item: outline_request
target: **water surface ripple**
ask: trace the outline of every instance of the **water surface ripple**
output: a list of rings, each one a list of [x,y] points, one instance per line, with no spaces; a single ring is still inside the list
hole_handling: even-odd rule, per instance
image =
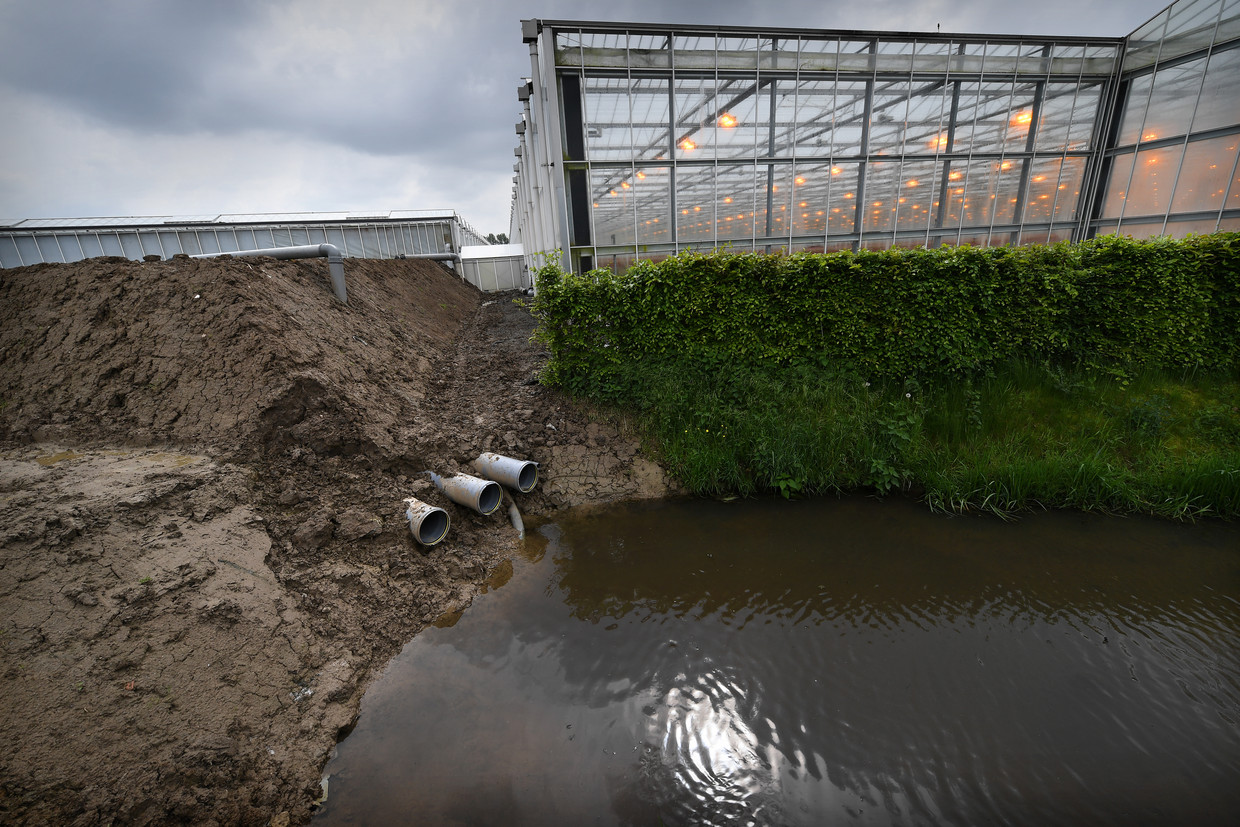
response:
[[[1031,515],[1016,523],[932,515],[913,503],[856,499],[807,502],[688,502],[633,505],[568,517],[541,529],[505,586],[477,599],[454,626],[429,630],[411,643],[366,696],[359,724],[329,765],[331,797],[315,821],[324,824],[1082,824],[1240,824],[1240,526],[1167,523],[1060,513]]]

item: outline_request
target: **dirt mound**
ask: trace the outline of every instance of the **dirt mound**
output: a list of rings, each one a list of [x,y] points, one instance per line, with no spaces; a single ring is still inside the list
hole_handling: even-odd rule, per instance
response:
[[[324,262],[223,259],[140,263],[96,258],[74,264],[0,270],[0,695],[0,734],[11,748],[0,760],[0,822],[43,824],[288,824],[308,821],[330,749],[352,726],[366,684],[411,637],[428,624],[451,622],[480,590],[501,586],[522,543],[504,517],[484,517],[447,501],[420,473],[465,471],[480,451],[491,449],[541,463],[537,490],[515,498],[529,525],[564,505],[663,495],[668,487],[658,466],[640,457],[636,441],[536,382],[546,354],[530,338],[534,322],[513,295],[484,296],[436,263],[346,260],[350,305],[333,299]],[[411,494],[448,510],[452,527],[445,542],[428,550],[413,543],[399,504]]]
[[[6,271],[0,277],[0,365],[0,438],[16,441],[115,442],[132,445],[171,444],[237,458],[300,444],[325,455],[390,452],[420,402],[431,364],[452,348],[459,328],[477,309],[482,294],[432,261],[349,260],[349,306],[338,303],[327,289],[326,262],[261,259],[184,260],[142,263],[102,257],[71,266],[43,265]]]

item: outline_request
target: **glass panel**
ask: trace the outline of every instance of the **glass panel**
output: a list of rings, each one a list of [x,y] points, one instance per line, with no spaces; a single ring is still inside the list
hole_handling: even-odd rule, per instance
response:
[[[612,251],[600,251],[596,253],[595,267],[602,269],[610,269],[613,273],[622,274],[628,270],[637,259],[632,251],[621,252]]]
[[[777,92],[775,100],[776,104],[775,113],[776,130],[773,157],[788,158],[793,157],[793,134],[795,130],[797,103],[799,92],[795,81],[786,79],[773,83]],[[760,155],[769,155],[765,148],[769,146],[769,139]]]
[[[642,78],[631,81],[632,135],[634,157],[640,160],[664,160],[668,153],[669,117],[669,80]]]
[[[839,40],[832,40],[807,39],[801,41],[800,48],[799,67],[801,72],[812,71],[826,71],[835,72]]]
[[[982,71],[983,65],[984,43],[966,43],[959,47],[953,49],[953,56],[951,62],[951,73],[977,73]]]
[[[1130,236],[1136,239],[1143,239],[1156,237],[1162,235],[1163,231],[1163,224],[1162,220],[1150,222],[1139,222],[1123,221],[1120,226],[1118,235]]]
[[[908,75],[912,69],[912,62],[916,44],[911,42],[886,40],[878,42],[876,52],[876,71],[880,74],[884,73],[902,75]]]
[[[669,221],[670,211],[670,175],[668,167],[644,167],[634,174],[631,186],[636,212],[636,243],[643,245],[647,244],[668,243],[672,241]]]
[[[933,202],[937,192],[937,184],[941,176],[942,163],[930,161],[906,161],[901,172],[896,205],[896,224],[898,231],[927,229],[931,225],[934,215]]]
[[[1041,223],[1070,221],[1075,218],[1085,163],[1085,158],[1071,157],[1066,159],[1055,158],[1034,160],[1031,166],[1023,217],[1023,223]]]
[[[1026,229],[1021,232],[1017,243],[1021,245],[1034,244],[1045,244],[1050,243],[1050,235],[1051,231],[1048,229]]]
[[[1096,85],[1081,87],[1065,84],[1047,84],[1035,142],[1035,149],[1042,151],[1082,150],[1089,148],[1100,98],[1100,87]]]
[[[1020,74],[1045,76],[1050,70],[1052,49],[1049,44],[1026,44],[1021,47],[1017,70]]]
[[[900,187],[900,171],[901,165],[899,161],[870,162],[866,167],[865,202],[862,212],[863,224],[863,232],[867,235],[874,233],[884,233],[888,235],[894,232],[896,215],[896,200]]]
[[[830,179],[827,206],[828,220],[828,233],[832,235],[850,234],[856,232],[855,219],[856,202],[855,198],[859,176],[860,164],[835,164],[830,167]]]
[[[1214,41],[1217,45],[1240,37],[1240,0],[1225,0],[1222,14],[1216,32]]]
[[[757,40],[753,38],[717,37],[718,63],[718,69],[742,69],[757,70]]]
[[[1017,72],[1018,62],[1019,46],[1012,44],[998,44],[992,43],[986,45],[984,73],[989,74],[1010,74]]]
[[[585,77],[584,82],[585,129],[588,158],[592,160],[629,160],[632,156],[628,80],[621,78],[599,78]]]
[[[876,83],[874,92],[870,126],[869,147],[869,154],[900,154],[903,150],[904,135],[910,89],[910,82],[906,80]]]
[[[1157,60],[1160,44],[1169,14],[1169,8],[1164,10],[1129,36],[1123,67],[1125,72],[1153,64]]]
[[[1183,65],[1160,70],[1154,74],[1154,88],[1141,137],[1141,141],[1150,141],[1185,133],[1192,119],[1206,61],[1202,58]]]
[[[792,197],[786,207],[781,203],[781,217],[786,214],[790,219],[780,222],[780,226],[789,225],[792,236],[825,236],[828,222],[828,208],[833,180],[831,173],[832,165],[828,164],[803,165],[798,163],[792,183]]]
[[[715,66],[715,39],[713,35],[702,36],[698,35],[691,36],[679,36],[674,39],[674,62],[677,70],[692,69],[700,69],[713,70]]]
[[[755,199],[758,190],[756,167],[752,164],[739,165],[719,165],[718,170],[717,185],[715,193],[715,226],[717,237],[720,241],[727,240],[748,239],[752,238],[752,217]]]
[[[1171,212],[1189,212],[1220,209],[1224,201],[1227,185],[1227,177],[1236,160],[1237,136],[1219,138],[1188,143],[1175,188]]]
[[[1200,235],[1207,235],[1215,232],[1218,224],[1217,217],[1204,220],[1175,222],[1169,221],[1164,231],[1165,235],[1176,238],[1183,238],[1191,234]]]
[[[1197,131],[1240,124],[1240,97],[1237,93],[1237,80],[1240,76],[1240,48],[1231,48],[1211,55],[1192,128]]]
[[[1171,15],[1159,60],[1165,62],[1179,56],[1207,48],[1210,44],[1214,34],[1220,6],[1220,0],[1182,0],[1170,7]]]
[[[798,42],[795,37],[764,38],[759,41],[758,56],[760,70],[795,70],[797,66],[797,54]]]
[[[557,59],[563,59],[568,66],[578,63],[588,66],[615,68],[625,68],[628,64],[628,36],[624,33],[584,33],[579,36],[582,47],[580,55],[571,50],[563,55],[557,54]]]
[[[1007,114],[1005,136],[1005,151],[1024,151],[1028,149],[1029,132],[1033,116],[1033,106],[1036,86],[1026,83],[1016,84],[1011,103],[1011,109]]]
[[[956,246],[973,246],[984,247],[988,245],[989,241],[989,233],[982,233],[980,234],[968,234],[960,236],[955,242]]]
[[[966,226],[982,226],[1012,223],[1020,177],[1021,161],[974,160],[970,162],[954,162],[949,173],[948,200],[942,227]]]
[[[1092,85],[1078,89],[1076,104],[1068,137],[1067,146],[1068,151],[1078,151],[1093,148],[1093,138],[1094,124],[1097,117],[1101,98],[1101,85]]]
[[[1216,231],[1219,232],[1235,232],[1240,231],[1240,218],[1222,218]]]
[[[954,50],[951,43],[929,42],[917,44],[912,70],[914,74],[922,73],[936,75],[944,74],[948,69],[950,56]]]
[[[594,238],[602,245],[631,244],[635,238],[635,209],[636,201],[629,181],[632,177],[632,169],[605,170],[595,169],[590,172],[590,180],[595,234]]]
[[[1183,152],[1182,146],[1177,146],[1138,152],[1124,213],[1125,217],[1148,215],[1161,215],[1166,213],[1170,204],[1172,189]]]
[[[946,136],[951,103],[950,92],[951,87],[942,81],[916,82],[909,103],[904,152],[936,155],[946,151]]]
[[[555,55],[557,65],[566,66],[576,66],[581,64],[580,48],[582,41],[581,33],[577,31],[564,31],[556,31],[555,40]]]
[[[691,157],[695,159],[713,159],[715,155],[716,134],[720,130],[719,123],[726,124],[728,129],[735,128],[736,118],[717,97],[714,79],[694,79],[676,78],[675,85],[676,134],[679,151],[677,157]]]
[[[1111,167],[1101,215],[1107,218],[1117,218],[1122,214],[1127,197],[1130,179],[1133,169],[1134,153],[1126,153],[1116,156],[1111,162]]]
[[[798,87],[796,110],[796,127],[794,133],[794,149],[798,157],[823,155],[828,157],[831,153],[831,140],[834,112],[836,85],[833,80],[802,80]]]
[[[859,156],[862,152],[861,142],[865,117],[865,103],[867,92],[867,84],[864,80],[841,78],[836,88],[836,105],[834,126],[829,134],[832,157]]]
[[[837,61],[839,72],[863,72],[868,74],[872,73],[873,65],[873,54],[874,45],[872,41],[840,41]]]
[[[1007,82],[962,82],[953,152],[1002,152],[1012,110],[1012,84]]]
[[[1144,120],[1153,79],[1153,74],[1134,78],[1129,84],[1116,145],[1123,146],[1134,144],[1138,141]]]
[[[759,140],[766,144],[769,132],[769,122],[760,114],[758,97],[765,93],[754,78],[736,79],[720,78],[718,98],[730,118],[723,122],[732,125],[716,129],[715,136],[717,158],[752,158]]]
[[[1235,168],[1232,173],[1233,177],[1225,207],[1227,209],[1240,209],[1240,168]]]
[[[787,236],[789,232],[790,203],[797,187],[793,176],[802,181],[806,180],[796,173],[792,165],[763,164],[758,167],[759,188],[753,215],[754,234],[758,237]],[[743,211],[737,210],[738,217]]]
[[[670,64],[669,36],[661,34],[635,34],[628,37],[629,60],[630,64],[633,68],[667,68]]]
[[[713,166],[678,166],[676,173],[677,216],[678,241],[682,243],[697,243],[714,242],[715,170]]]

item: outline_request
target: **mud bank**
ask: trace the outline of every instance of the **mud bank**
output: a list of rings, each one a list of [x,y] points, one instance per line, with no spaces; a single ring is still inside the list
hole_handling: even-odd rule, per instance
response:
[[[502,517],[480,517],[445,500],[420,473],[465,470],[480,451],[494,450],[540,461],[541,486],[516,501],[534,519],[571,505],[666,495],[669,484],[658,466],[641,457],[634,440],[536,383],[545,354],[529,339],[534,323],[512,295],[483,295],[436,263],[347,260],[350,306],[334,301],[323,261],[281,262],[268,259],[152,262],[95,259],[0,271],[0,693],[0,731],[12,747],[0,759],[0,822],[41,824],[298,824],[309,820],[330,748],[351,728],[367,683],[413,635],[445,614],[461,610],[517,550],[515,533]],[[411,494],[449,510],[453,526],[445,543],[428,550],[413,543],[399,501]]]

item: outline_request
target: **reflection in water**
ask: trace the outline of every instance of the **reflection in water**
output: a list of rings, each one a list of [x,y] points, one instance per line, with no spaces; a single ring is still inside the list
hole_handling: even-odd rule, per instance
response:
[[[548,548],[502,572],[454,625],[428,631],[411,643],[366,697],[359,725],[330,764],[332,798],[318,820],[325,823],[819,824],[842,820],[884,824],[1071,823],[1232,823],[1240,810],[1240,529],[1058,514],[1032,515],[1018,524],[930,515],[912,503],[853,501],[653,504],[593,512],[541,529]]]

